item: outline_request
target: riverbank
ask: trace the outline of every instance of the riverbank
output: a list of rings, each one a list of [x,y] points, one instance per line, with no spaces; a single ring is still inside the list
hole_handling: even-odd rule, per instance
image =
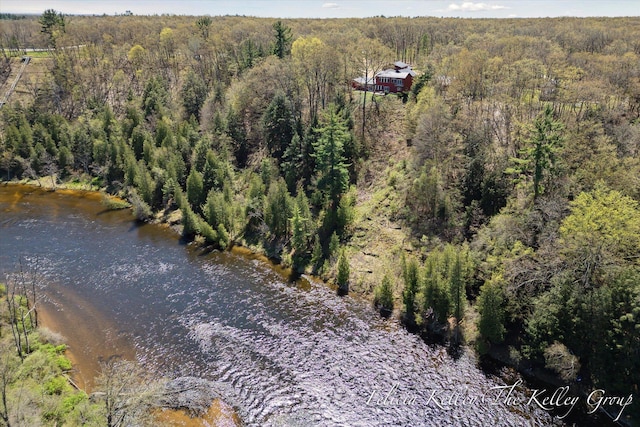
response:
[[[243,425],[240,418],[233,408],[218,398],[213,398],[207,409],[201,408],[195,411],[194,402],[182,402],[186,409],[174,408],[171,402],[167,402],[168,407],[163,407],[153,410],[156,425],[191,427],[215,426],[222,427],[235,427]],[[95,380],[99,372],[95,369],[100,367],[96,358],[90,358],[80,350],[67,346],[64,355],[71,361],[72,369],[69,373],[71,384],[90,395],[95,389]],[[42,327],[62,335],[71,328],[58,317],[62,314],[42,305],[38,313],[40,323]],[[124,359],[135,360],[135,350],[132,345]]]
[[[0,313],[0,325],[11,329],[11,333],[0,334],[0,410],[0,424],[8,425],[80,425],[79,420],[94,421],[99,418],[99,409],[97,405],[90,403],[87,395],[70,376],[73,367],[63,336],[46,328],[47,315],[38,310],[39,304],[35,305],[35,294],[18,293],[18,289],[24,289],[25,278],[29,273],[23,273],[17,278],[7,278],[7,285],[0,283],[0,305],[8,308]]]
[[[153,410],[156,425],[195,427],[209,426],[234,427],[242,425],[240,418],[233,408],[218,398],[212,398],[207,409],[206,404],[200,403],[196,411],[196,404],[187,398],[176,407],[167,401],[166,406]],[[71,370],[65,373],[70,379],[70,384],[81,392],[91,395],[96,389],[95,379],[100,372],[99,358],[86,349],[65,346],[64,355],[70,362]],[[64,334],[92,333],[92,329],[73,328],[73,325],[90,320],[72,312],[56,310],[56,304],[49,300],[47,304],[40,304],[38,310],[39,330],[44,330],[44,336],[55,336],[64,341],[68,340]],[[127,360],[135,360],[135,349],[131,342],[120,340],[119,344],[113,343],[118,355]],[[113,355],[105,354],[105,358]],[[76,341],[83,339],[76,337]]]
[[[160,235],[168,236],[168,233],[162,232],[157,226],[153,226],[147,227],[148,226],[138,227],[133,227],[129,228],[128,234],[133,233],[134,235],[138,235],[138,238],[142,238],[144,245],[142,246],[146,247],[151,240],[149,239],[157,240]],[[237,248],[232,251],[236,251],[236,255],[245,255],[240,258],[250,259],[254,259],[258,261],[250,264],[259,265],[269,265],[269,270],[274,270],[273,265],[265,258],[261,256],[250,253],[247,248]],[[216,259],[225,258],[230,258],[229,255],[224,253],[225,252],[219,253],[207,254],[206,250],[196,248],[196,245],[189,245],[190,247],[187,251],[189,253],[189,257],[199,258],[203,256],[211,256]],[[123,219],[128,217],[128,212],[123,212],[119,213],[115,212],[106,212],[104,213],[100,213],[100,217],[103,219],[99,222],[107,222],[112,225],[116,223],[110,218],[118,218],[118,222],[122,223]],[[126,281],[130,279],[128,276],[122,276],[120,275],[126,271],[124,270],[114,270],[108,269],[109,274],[113,273],[113,275]],[[72,209],[78,209],[78,206],[85,206],[85,204],[81,199],[78,204],[71,202],[64,202],[63,206]],[[86,205],[93,205],[92,209],[87,209],[86,213],[93,215],[97,212],[102,212],[99,205],[96,205],[92,203],[86,203]],[[351,298],[345,300],[337,298],[330,298],[332,306],[334,304],[338,306],[342,306],[342,305],[347,303]],[[81,316],[77,321],[71,321],[71,324],[80,324],[85,323],[86,325],[86,320],[94,316]],[[223,328],[222,330],[214,329],[212,330],[217,334],[222,332],[225,336],[235,329],[231,328]],[[107,321],[102,322],[98,320],[98,323],[103,325],[102,329],[100,326],[88,328],[94,330],[109,329]],[[83,306],[75,302],[74,298],[70,296],[67,299],[66,303],[71,306],[74,306],[74,310],[78,305]],[[127,272],[130,269],[126,266],[137,268],[137,263],[135,259],[131,258],[132,264],[122,264],[123,269],[126,267]],[[87,193],[82,193],[83,197],[90,197],[94,201],[99,202],[99,194],[88,195]],[[255,295],[259,288],[252,286],[251,289],[251,293],[246,294],[244,293],[242,294],[246,296]],[[208,323],[201,325],[207,328],[197,329],[197,331],[204,331],[214,327],[216,325],[209,325]],[[35,197],[34,195],[34,199],[28,204],[33,206],[34,205],[38,205],[36,199],[40,199],[40,197]],[[276,293],[282,296],[283,292],[281,292],[287,288],[277,287]],[[174,240],[171,237],[169,246],[176,247],[175,243],[178,239]],[[65,211],[57,206],[53,208],[55,213],[59,208],[61,213]],[[371,310],[365,310],[366,316],[371,317]],[[269,328],[275,328],[276,326],[271,322],[264,325],[269,325]],[[158,261],[154,255],[153,260],[154,260],[153,264],[157,265]],[[93,310],[89,307],[86,308],[90,314]],[[334,318],[336,316],[330,315],[326,320]],[[321,311],[315,314],[322,314],[326,307],[321,310]],[[185,252],[182,248],[177,248],[179,252]],[[278,276],[283,277],[282,272],[278,272]],[[160,262],[161,265],[165,265],[166,261],[165,259],[163,262]],[[128,329],[128,325],[126,328],[121,325],[120,329]],[[72,200],[71,196],[70,198],[65,197],[64,200]],[[187,298],[191,302],[196,302],[191,298]],[[304,313],[308,314],[308,311],[305,307]],[[325,327],[321,325],[315,325],[314,327]],[[341,309],[337,312],[341,313],[344,311]],[[212,345],[207,341],[205,344],[208,345]],[[179,290],[183,290],[182,286],[180,286]],[[263,273],[264,275],[264,269],[260,268]],[[273,329],[274,332],[279,330],[277,329]],[[42,197],[43,201],[47,197]],[[106,253],[102,256],[108,256]],[[210,302],[215,300],[206,300]],[[103,342],[108,342],[107,340],[103,340]],[[165,247],[164,251],[168,250]],[[112,329],[117,330],[117,327]],[[202,294],[197,293],[198,296]],[[122,247],[120,244],[118,247]],[[70,294],[67,291],[66,294]],[[342,331],[342,328],[338,329]],[[127,227],[125,225],[125,230]],[[173,293],[170,295],[174,295]],[[215,335],[216,337],[219,335]],[[190,323],[187,324],[191,325]]]
[[[90,372],[89,366],[84,364],[85,359],[77,357],[73,349],[67,346],[64,354],[70,361],[73,368],[69,374],[74,383],[81,389],[89,393],[93,387],[93,377],[91,377],[91,381],[87,381],[87,379],[83,373]],[[45,328],[64,337],[64,328],[56,321],[56,317],[50,313],[48,309],[41,305],[38,311],[38,316],[40,325]]]

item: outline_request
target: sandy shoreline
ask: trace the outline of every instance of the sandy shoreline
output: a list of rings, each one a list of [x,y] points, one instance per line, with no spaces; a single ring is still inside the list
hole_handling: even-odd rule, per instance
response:
[[[65,356],[71,361],[73,368],[70,376],[74,382],[78,385],[78,387],[88,393],[90,393],[90,389],[93,385],[93,377],[89,382],[83,373],[88,371],[90,368],[83,363],[82,358],[77,357],[72,348],[67,345]],[[43,327],[49,330],[61,334],[66,344],[66,337],[64,333],[64,328],[46,306],[42,305],[38,308],[38,319],[39,327]]]

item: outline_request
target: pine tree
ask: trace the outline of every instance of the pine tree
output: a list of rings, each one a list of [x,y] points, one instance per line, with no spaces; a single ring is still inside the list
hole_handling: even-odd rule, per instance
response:
[[[503,341],[505,330],[504,323],[505,311],[503,306],[504,296],[502,286],[502,275],[497,275],[485,283],[481,288],[477,303],[477,308],[480,314],[480,318],[478,324],[478,329],[481,336],[487,341],[491,343],[499,343]]]
[[[219,159],[216,153],[212,150],[208,150],[202,171],[203,179],[204,191],[207,192],[212,189],[222,189],[224,182],[229,178],[226,173],[226,168],[223,161]]]
[[[417,261],[413,258],[407,262],[403,258],[403,273],[404,285],[403,298],[405,321],[409,326],[415,325],[416,317],[415,319],[416,309],[416,297],[419,287],[419,270]]]
[[[136,171],[134,179],[135,185],[142,200],[150,206],[154,207],[154,197],[155,183],[149,171],[145,162],[141,160],[138,163],[137,171]]]
[[[323,256],[323,251],[322,246],[319,235],[316,233],[314,240],[312,255],[311,262],[314,272],[317,272],[321,267],[322,262],[324,257]]]
[[[161,115],[163,109],[167,103],[169,96],[163,80],[159,77],[152,77],[146,84],[143,95],[143,106],[146,118],[155,114]]]
[[[387,274],[385,274],[380,285],[376,287],[375,292],[374,302],[375,306],[379,309],[381,314],[385,317],[389,316],[393,310],[394,304],[393,296],[393,292],[390,279]]]
[[[49,40],[49,46],[56,48],[56,41],[59,32],[64,32],[66,25],[65,18],[63,14],[52,9],[47,9],[39,19],[39,23],[41,24],[41,32],[47,35]]]
[[[343,155],[345,142],[349,137],[348,129],[344,121],[336,111],[335,106],[330,106],[323,118],[322,125],[318,130],[320,136],[314,147],[314,156],[316,163],[316,167],[317,187],[331,203],[333,209],[337,208],[341,196],[348,187],[349,178],[347,166]]]
[[[277,238],[288,237],[290,230],[290,220],[293,210],[293,203],[285,182],[281,179],[272,183],[270,187],[265,201],[264,212],[264,220],[272,235]]]
[[[267,147],[272,156],[278,160],[282,158],[285,151],[291,144],[295,131],[294,120],[292,112],[288,101],[283,93],[279,92],[275,96],[267,108],[262,118],[262,122],[263,130]]]
[[[463,256],[458,249],[451,245],[450,246],[451,250],[454,252],[448,274],[449,290],[450,299],[452,304],[451,309],[452,316],[455,316],[457,322],[461,321],[466,300],[466,293],[464,263]]]
[[[284,25],[281,21],[277,21],[273,26],[275,33],[275,39],[273,44],[272,53],[281,59],[290,54],[292,36],[291,33],[291,28]]]
[[[207,87],[202,78],[193,72],[193,70],[189,70],[181,91],[182,103],[185,110],[185,115],[187,119],[193,116],[199,121],[201,108],[204,103],[207,96]]]
[[[193,168],[192,168],[190,173],[187,179],[187,199],[195,212],[201,212],[201,205],[205,202],[205,197],[202,174]]]
[[[293,262],[294,268],[299,267],[307,251],[307,239],[308,237],[305,232],[304,221],[300,214],[300,209],[296,203],[293,209],[293,215],[291,219],[291,227],[292,233],[291,246],[294,253],[293,258]]]
[[[533,198],[535,202],[544,189],[542,183],[546,173],[553,169],[555,165],[556,155],[563,141],[562,132],[564,127],[562,123],[554,120],[552,106],[548,103],[542,112],[536,119],[530,132],[530,136],[525,142],[525,146],[520,152],[520,157],[512,159],[514,166],[506,170],[507,173],[525,176],[532,175],[533,183]]]
[[[329,241],[328,254],[328,258],[333,258],[334,261],[337,255],[338,257],[338,253],[340,246],[340,241],[338,236],[336,232],[333,232],[330,237]]]
[[[244,167],[246,163],[249,154],[249,150],[247,140],[247,135],[245,127],[240,115],[235,112],[232,108],[229,108],[226,118],[226,133],[231,138],[233,153],[236,159],[236,161],[239,167]]]
[[[203,210],[203,214],[206,220],[213,228],[218,228],[221,224],[226,231],[232,229],[232,219],[233,213],[231,203],[226,200],[223,192],[212,190],[208,194],[205,205]]]
[[[338,260],[337,273],[337,277],[338,291],[343,295],[347,294],[349,290],[350,270],[350,266],[344,249],[342,249],[339,256]]]
[[[302,144],[302,140],[297,133],[294,133],[293,137],[283,154],[281,165],[282,172],[289,189],[292,193],[296,188],[297,184],[301,181],[302,175],[301,164],[302,166],[304,153]]]

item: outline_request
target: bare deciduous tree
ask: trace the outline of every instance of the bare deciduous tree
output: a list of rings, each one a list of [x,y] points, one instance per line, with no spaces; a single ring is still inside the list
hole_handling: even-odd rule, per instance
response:
[[[152,415],[150,409],[157,406],[164,389],[164,385],[162,381],[152,379],[146,371],[137,363],[130,361],[124,360],[117,356],[113,356],[100,362],[101,371],[96,381],[98,390],[92,397],[103,401],[107,427],[115,427],[133,425],[146,425]]]

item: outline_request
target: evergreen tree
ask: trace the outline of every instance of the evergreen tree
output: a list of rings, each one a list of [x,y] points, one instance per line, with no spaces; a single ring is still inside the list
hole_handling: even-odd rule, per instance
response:
[[[189,70],[181,91],[182,103],[185,110],[185,115],[187,119],[193,115],[199,122],[200,116],[200,111],[207,97],[207,87],[203,79],[192,70]]]
[[[448,272],[449,292],[450,298],[452,305],[451,310],[451,314],[455,317],[457,322],[461,322],[466,301],[466,262],[465,264],[466,253],[461,253],[462,250],[451,245],[447,245],[451,252],[451,259]]]
[[[239,74],[243,71],[253,67],[256,62],[259,58],[264,56],[264,52],[261,45],[257,45],[253,40],[249,38],[244,41],[240,44],[240,51],[238,59]]]
[[[314,238],[314,242],[313,246],[311,262],[314,272],[318,272],[321,267],[323,259],[324,259],[322,246],[319,235],[317,233]]]
[[[252,174],[249,180],[249,189],[246,197],[245,214],[245,218],[247,219],[246,228],[246,232],[254,232],[262,224],[264,217],[263,211],[265,186],[260,178],[257,174]]]
[[[292,217],[293,207],[292,199],[287,189],[286,183],[281,179],[271,184],[265,201],[264,212],[264,220],[270,231],[274,237],[279,238],[288,237],[290,230],[290,218]]]
[[[212,189],[222,189],[225,182],[231,178],[227,174],[225,162],[219,158],[213,150],[207,150],[206,158],[203,169],[203,177],[204,191],[207,192]]]
[[[314,233],[311,214],[308,201],[303,191],[299,190],[298,194],[296,197],[293,214],[291,221],[292,238],[291,243],[294,254],[293,262],[295,268],[302,266],[309,253],[309,238]]]
[[[330,237],[329,241],[328,252],[328,257],[326,258],[333,258],[335,261],[335,258],[338,254],[339,246],[340,248],[340,243],[339,238],[336,232],[333,232]]]
[[[133,130],[142,123],[143,117],[142,119],[141,113],[138,107],[131,104],[128,104],[125,109],[125,115],[120,124],[121,129],[123,137],[127,142],[132,136]]]
[[[535,203],[544,188],[542,184],[546,173],[553,169],[555,165],[556,155],[563,141],[562,132],[564,127],[562,123],[554,120],[552,106],[547,103],[542,113],[535,119],[529,138],[525,142],[525,147],[520,152],[520,157],[512,159],[515,165],[511,168],[507,169],[506,173],[517,174],[524,176],[532,174],[533,184],[533,198]]]
[[[187,192],[187,199],[190,204],[195,212],[201,212],[201,207],[205,200],[206,193],[204,193],[204,190],[202,174],[193,168],[192,169],[187,179],[187,184],[186,188]]]
[[[318,130],[320,136],[314,147],[314,155],[316,166],[317,187],[331,203],[333,209],[337,208],[340,197],[348,187],[348,171],[343,154],[344,148],[344,143],[349,137],[348,129],[344,121],[336,112],[335,107],[330,106],[323,118],[321,126]]]
[[[419,275],[418,264],[416,260],[412,258],[407,263],[403,258],[403,270],[404,288],[403,295],[404,313],[405,321],[408,326],[414,326],[416,321],[415,315],[416,313],[416,297],[419,287]]]
[[[304,149],[303,151],[302,140],[297,133],[294,133],[293,138],[282,155],[281,170],[289,189],[293,193],[302,177],[302,173],[301,166],[303,163]]]
[[[279,92],[275,96],[267,108],[262,118],[262,122],[263,130],[267,147],[272,156],[278,160],[282,158],[285,151],[291,144],[295,131],[294,120],[292,112],[288,101],[283,93]]]
[[[337,279],[338,289],[339,293],[343,295],[347,294],[349,290],[350,270],[349,262],[347,258],[346,253],[344,249],[342,249],[338,258],[337,275]]]
[[[226,121],[226,133],[231,138],[233,153],[236,159],[237,165],[240,167],[244,167],[250,153],[248,148],[246,130],[240,116],[230,107],[227,112]]]
[[[207,221],[212,227],[217,228],[221,224],[225,230],[230,230],[232,227],[232,222],[233,210],[230,202],[226,200],[223,192],[214,190],[211,190],[208,194],[203,213]]]
[[[136,188],[140,196],[145,203],[152,207],[154,206],[154,197],[155,183],[153,180],[145,162],[141,160],[138,163],[138,167],[134,179]]]
[[[291,29],[283,24],[279,19],[277,22],[273,24],[273,28],[275,32],[275,39],[273,44],[272,53],[279,58],[282,59],[290,54],[291,46],[291,42],[292,38]]]
[[[292,232],[291,245],[293,252],[292,260],[294,269],[300,267],[307,251],[307,239],[308,237],[305,232],[304,221],[300,214],[300,209],[296,203],[293,209],[293,215],[291,219],[291,228]]]
[[[143,159],[145,141],[149,141],[151,137],[144,127],[138,124],[132,131],[130,140],[132,149],[137,160]]]
[[[166,106],[169,96],[166,88],[164,82],[161,77],[151,77],[148,81],[145,87],[143,95],[143,109],[147,118],[155,114],[156,115],[161,116],[164,108]]]
[[[190,238],[200,233],[201,229],[201,223],[198,219],[197,215],[191,208],[187,203],[181,209],[182,214],[183,236],[187,238]]]
[[[29,159],[33,157],[35,153],[34,150],[34,144],[32,128],[24,114],[21,114],[19,120],[18,124],[19,138],[13,142],[17,155],[25,159]]]
[[[445,323],[451,310],[450,288],[449,277],[449,261],[448,256],[451,251],[444,251],[434,250],[430,252],[425,261],[424,274],[423,293],[424,297],[423,304],[423,309],[425,313],[433,313],[434,320],[441,323]]]
[[[480,318],[478,324],[478,330],[483,339],[490,343],[501,343],[504,338],[505,329],[504,325],[505,315],[505,311],[503,305],[504,300],[503,281],[501,275],[496,275],[481,287],[477,303],[477,308],[480,314]]]
[[[394,305],[393,294],[390,277],[386,274],[385,274],[380,285],[375,288],[374,305],[379,309],[381,314],[385,317],[389,316],[393,310]]]
[[[125,182],[124,182],[126,186],[134,186],[136,182],[136,177],[138,170],[138,166],[133,150],[129,149],[124,152],[124,174]]]
[[[173,148],[174,142],[173,133],[168,123],[164,120],[159,120],[156,126],[155,135],[155,147],[162,147]]]
[[[200,32],[202,37],[204,40],[208,40],[209,36],[210,29],[212,22],[212,18],[208,16],[204,16],[199,18],[196,22],[196,26]]]
[[[63,14],[52,9],[46,9],[38,21],[41,25],[41,32],[47,35],[49,44],[52,47],[56,48],[56,40],[60,32],[65,32],[66,22]]]

